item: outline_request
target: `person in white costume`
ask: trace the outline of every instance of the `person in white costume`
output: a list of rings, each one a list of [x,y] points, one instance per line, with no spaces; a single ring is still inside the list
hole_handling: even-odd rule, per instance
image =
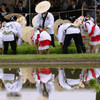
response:
[[[66,23],[61,25],[60,26],[58,29],[58,37],[57,35],[58,39],[58,40],[61,44],[61,45],[64,43],[63,47],[62,45],[63,50],[63,53],[68,53],[68,47],[72,38],[74,38],[72,39],[76,42],[75,43],[77,49],[77,53],[83,53],[81,52],[85,53],[86,51],[85,46],[84,46],[82,38],[80,32],[79,27],[78,29],[75,25],[74,27],[74,24],[70,23]]]
[[[21,26],[18,22],[14,21],[18,18],[15,16],[11,16],[10,18],[10,22],[6,23],[4,27],[3,28],[3,38],[4,48],[4,52],[2,53],[7,54],[8,48],[9,43],[10,43],[12,51],[12,54],[16,54],[16,46],[17,48],[16,43],[16,36],[20,37],[18,38],[21,39],[21,35],[22,27]]]
[[[4,73],[3,72],[4,76],[2,79],[5,87],[7,91],[7,92],[11,94],[11,96],[17,96],[19,93],[22,87],[22,77],[21,70],[19,67],[18,74],[19,74],[17,79],[16,80],[16,75],[15,75],[8,73],[9,74]]]
[[[99,43],[100,45],[100,29],[98,25],[90,20],[87,21],[82,23],[82,29],[81,27],[82,36],[85,38],[87,32],[88,32],[89,38],[90,51],[91,53],[95,53],[96,51],[96,47]]]
[[[89,70],[85,69],[82,69],[81,75],[80,78],[83,82],[87,82],[91,79],[95,79],[96,77],[96,79],[100,77],[100,68],[96,68],[94,69],[90,68]]]
[[[34,77],[36,82],[38,83],[36,83],[37,91],[38,91],[40,95],[49,96],[54,90],[54,75],[52,73],[50,68],[39,68],[41,69],[36,69],[34,73],[33,72],[33,77]]]
[[[32,38],[32,39],[36,45],[37,47],[39,43],[39,49],[38,47],[39,53],[39,54],[43,54],[43,50],[46,50],[47,54],[49,54],[49,47],[51,42],[51,38],[48,32],[47,32],[43,30],[40,30],[36,31]],[[37,53],[38,53],[38,52],[37,51]]]
[[[53,28],[54,24],[54,16],[49,12],[48,11],[51,5],[50,2],[46,1],[44,1],[40,2],[36,7],[35,10],[38,14],[36,20],[36,27],[39,28],[46,30],[48,30],[46,31],[50,34],[51,38],[51,44],[54,48],[55,47],[54,40],[54,32]]]
[[[2,28],[1,30],[2,26],[2,23],[0,21],[0,53],[2,53],[2,47],[3,43],[2,34]]]

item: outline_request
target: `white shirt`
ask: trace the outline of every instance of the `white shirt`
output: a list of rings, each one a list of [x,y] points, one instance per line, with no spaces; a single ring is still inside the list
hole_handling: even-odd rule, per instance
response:
[[[16,36],[21,37],[21,33],[22,29],[20,24],[17,22],[9,22],[7,23],[6,24],[4,28],[3,26],[3,41],[13,41],[14,39],[14,35],[18,35]],[[10,34],[5,34],[5,32],[8,33]]]
[[[61,43],[63,43],[65,35],[65,34],[79,34],[80,32],[81,31],[77,28],[75,27],[71,27],[69,26],[74,24],[70,23],[65,23],[67,24],[63,24],[59,27],[58,31],[58,35],[57,38],[58,36],[58,41]],[[66,33],[65,32],[66,29]]]
[[[52,14],[48,12],[47,16],[45,20],[44,27],[48,27],[47,31],[48,31],[49,34],[54,34],[53,25],[54,27],[54,18]],[[36,26],[38,29],[40,24],[42,26],[43,21],[42,14],[38,14],[37,17],[36,22]]]

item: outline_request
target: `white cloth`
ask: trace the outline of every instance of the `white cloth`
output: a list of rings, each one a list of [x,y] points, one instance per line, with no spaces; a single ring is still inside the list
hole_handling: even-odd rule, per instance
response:
[[[45,46],[39,46],[38,50],[44,50],[49,49],[49,45]]]
[[[20,91],[22,87],[22,76],[19,76],[17,80],[12,83],[14,84],[8,83],[4,84],[6,89],[8,92],[13,92],[11,93],[16,92],[18,92],[16,93],[20,92]]]
[[[38,93],[42,95],[44,89],[43,84],[40,84],[40,82],[41,82],[45,83],[46,89],[49,94],[51,94],[54,90],[54,75],[50,73],[51,74],[46,75],[46,74],[39,73],[40,79],[40,81],[37,76],[36,71],[33,73],[33,77],[34,77],[36,82],[38,83],[36,83],[37,91],[40,92]]]
[[[96,24],[90,20],[87,21],[83,23],[83,27],[81,28],[82,36],[86,36],[86,33],[87,31],[90,37],[91,32],[93,31],[93,35],[92,33],[91,37],[95,37],[100,35],[100,30],[99,26],[96,25],[98,24]],[[92,45],[96,45],[100,44],[100,40],[96,41],[90,41],[91,46]],[[95,26],[94,32],[92,29],[94,26]]]
[[[63,87],[63,88],[68,89],[70,90],[71,88],[66,82],[65,74],[64,70],[59,70],[58,77],[59,84]]]
[[[2,48],[3,42],[3,36],[2,38],[3,34],[2,36],[2,30],[0,28],[0,48]]]
[[[0,79],[3,79],[3,70],[4,69],[0,68]]]
[[[69,27],[74,24],[70,23],[65,23],[67,24],[63,24],[59,27],[58,31],[58,35],[57,38],[58,36],[58,41],[61,43],[63,43],[65,36],[65,34],[79,34],[80,32],[80,30],[78,28],[74,27]]]
[[[17,22],[10,22],[6,23],[5,27],[3,27],[3,41],[13,41],[14,39],[14,34],[15,36],[18,35],[16,36],[21,37],[21,33],[22,29],[19,23]],[[9,32],[9,34],[4,34],[4,32],[8,32],[7,33]]]
[[[46,16],[44,27],[48,27],[48,28],[47,30],[49,34],[54,34],[53,25],[54,27],[54,18],[52,14],[48,12],[47,17]],[[38,14],[37,17],[36,22],[36,26],[38,29],[40,24],[42,26],[43,21],[42,14]]]
[[[46,40],[50,40],[51,42],[51,37],[48,32],[44,31],[40,33],[39,30],[38,32],[37,30],[33,36],[32,40],[34,40],[34,44],[37,38],[37,35],[40,34],[39,42],[42,41]]]

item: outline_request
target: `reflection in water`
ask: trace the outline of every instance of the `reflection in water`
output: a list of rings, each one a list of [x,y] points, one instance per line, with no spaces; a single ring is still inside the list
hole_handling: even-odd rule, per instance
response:
[[[97,99],[95,99],[96,93],[94,90],[89,90],[90,87],[95,88],[99,87],[97,90],[100,90],[100,84],[99,85],[100,79],[100,70],[99,68],[93,69],[71,69],[53,68],[41,68],[37,69],[31,68],[22,68],[13,69],[10,68],[6,69],[0,69],[0,91],[1,89],[0,95],[0,100],[28,100],[28,96],[30,98],[35,98],[33,99],[35,100],[55,100],[55,96],[57,99],[57,100],[61,100],[61,98],[64,100],[62,96],[66,97],[70,96],[69,99],[66,100],[72,100],[72,98],[76,98],[74,94],[73,96],[73,91],[76,96],[77,97],[79,97],[77,94],[79,94],[86,100],[99,100],[98,98],[100,93],[97,94]],[[86,97],[86,96],[91,98],[85,98],[83,97]],[[92,96],[90,97],[89,95],[92,94]],[[2,94],[4,95],[1,96],[1,93]],[[15,99],[13,98],[18,97]],[[92,86],[96,85],[95,86],[95,87]],[[30,99],[30,100],[34,100],[32,99]],[[90,80],[93,79],[92,81]],[[23,90],[22,88],[23,85]],[[7,92],[7,96],[6,94]],[[25,95],[25,99],[24,97]],[[76,99],[78,100],[78,98]]]

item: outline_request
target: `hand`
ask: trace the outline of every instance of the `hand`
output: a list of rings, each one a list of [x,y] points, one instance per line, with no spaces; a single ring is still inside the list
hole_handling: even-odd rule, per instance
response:
[[[43,26],[39,25],[39,29],[40,28]]]
[[[45,30],[49,28],[48,27],[44,27]]]

